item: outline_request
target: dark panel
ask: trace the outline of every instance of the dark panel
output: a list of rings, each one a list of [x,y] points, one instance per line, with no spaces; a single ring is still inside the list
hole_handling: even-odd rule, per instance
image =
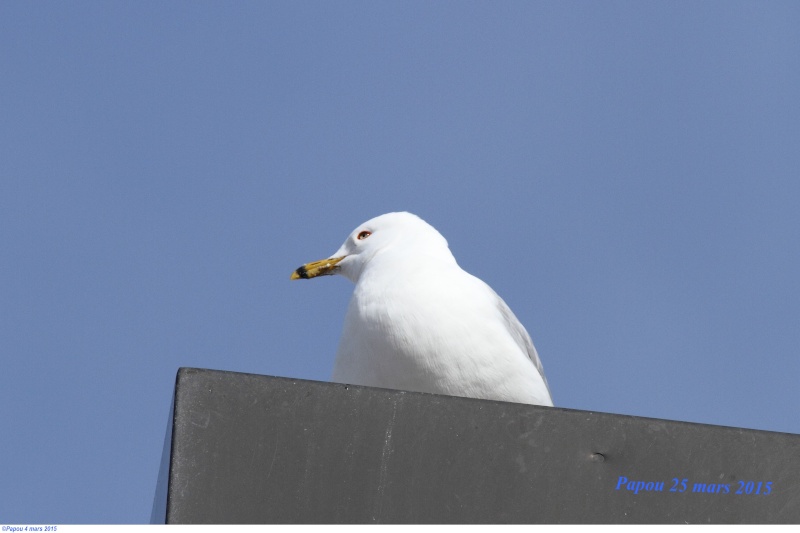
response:
[[[167,512],[168,523],[683,523],[800,523],[800,436],[794,435],[590,412],[197,369],[180,369],[176,387]]]

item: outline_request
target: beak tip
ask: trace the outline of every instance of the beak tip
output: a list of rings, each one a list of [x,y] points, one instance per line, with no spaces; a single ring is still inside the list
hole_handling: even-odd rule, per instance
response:
[[[290,280],[304,279],[308,279],[308,275],[305,266],[302,266],[298,268],[290,275]]]

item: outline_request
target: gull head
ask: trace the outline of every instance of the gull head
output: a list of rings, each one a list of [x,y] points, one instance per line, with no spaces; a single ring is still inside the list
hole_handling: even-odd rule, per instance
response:
[[[417,216],[406,212],[397,212],[382,215],[365,222],[352,231],[340,248],[328,258],[308,263],[297,268],[291,275],[291,279],[307,279],[327,275],[340,274],[357,283],[363,273],[380,258],[379,263],[400,266],[423,260],[439,259],[449,262],[454,262],[446,240],[436,229]]]

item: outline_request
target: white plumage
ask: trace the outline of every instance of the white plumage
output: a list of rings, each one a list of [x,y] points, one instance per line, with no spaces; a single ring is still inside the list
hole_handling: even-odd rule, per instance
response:
[[[389,213],[365,222],[353,231],[342,246],[331,258],[304,265],[293,274],[293,279],[332,274],[343,274],[355,283],[336,357],[332,380],[344,383],[549,406],[553,404],[540,359],[528,334],[504,301],[484,282],[460,269],[445,240],[438,231],[418,217],[409,213]]]

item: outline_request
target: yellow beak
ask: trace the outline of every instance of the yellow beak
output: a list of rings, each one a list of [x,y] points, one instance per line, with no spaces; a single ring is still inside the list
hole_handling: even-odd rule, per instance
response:
[[[344,257],[330,258],[308,263],[296,269],[292,274],[290,280],[302,279],[308,279],[325,275],[331,275],[335,273],[337,263],[344,259]]]

